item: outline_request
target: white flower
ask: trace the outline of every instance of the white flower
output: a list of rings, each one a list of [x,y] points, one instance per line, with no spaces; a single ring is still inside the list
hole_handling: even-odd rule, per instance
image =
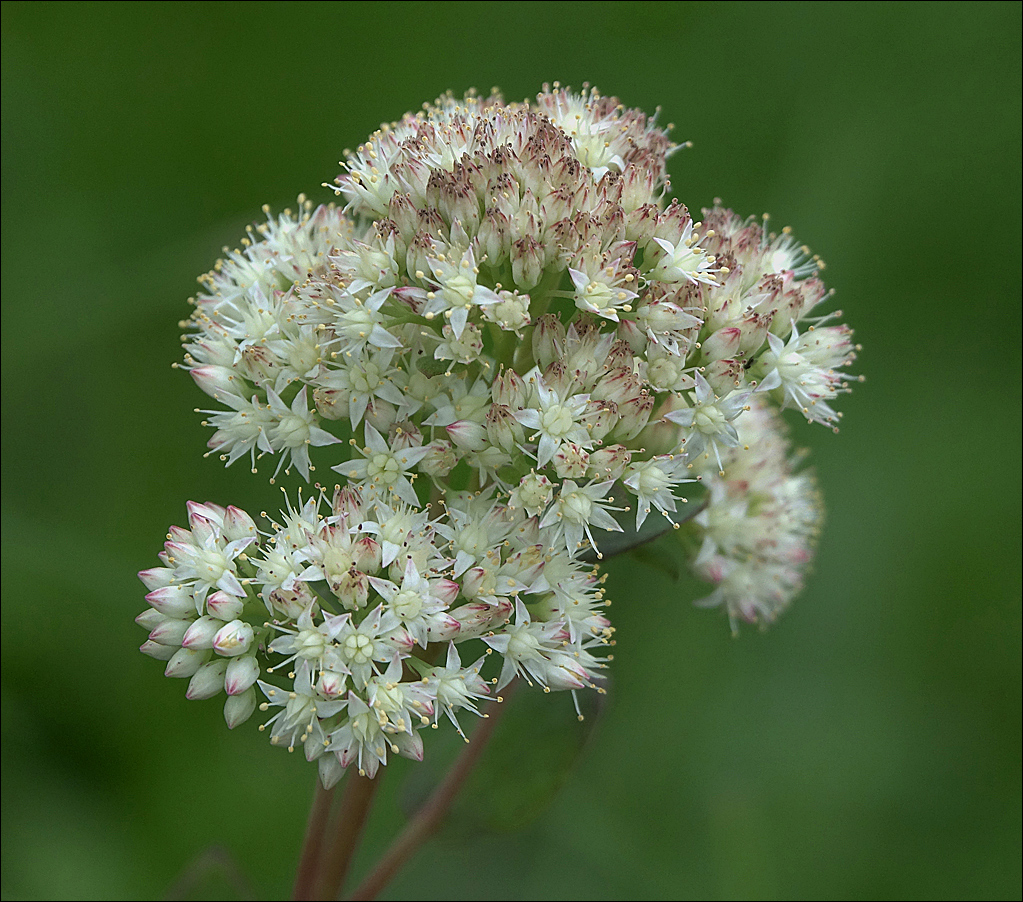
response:
[[[540,522],[540,528],[554,526],[555,541],[563,536],[569,554],[574,556],[583,545],[584,535],[595,552],[600,555],[590,529],[591,525],[610,531],[623,532],[622,526],[606,511],[618,509],[608,507],[603,499],[612,486],[614,481],[608,481],[580,486],[568,478],[564,483],[557,499]]]
[[[365,423],[366,446],[360,450],[363,455],[362,459],[351,460],[333,467],[335,471],[370,486],[386,498],[391,493],[409,505],[418,506],[419,502],[408,475],[429,449],[424,446],[412,447],[393,450],[380,433],[371,424]]]
[[[404,628],[424,649],[427,645],[431,626],[442,624],[438,616],[446,611],[453,596],[449,587],[445,586],[447,599],[435,597],[434,589],[429,580],[419,574],[414,561],[410,558],[406,563],[405,572],[400,586],[388,580],[371,577],[370,582],[387,604],[387,609],[396,616]],[[458,586],[451,582],[455,595]]]
[[[435,292],[429,292],[424,314],[428,319],[440,312],[448,318],[455,338],[460,339],[470,313],[474,307],[482,307],[500,303],[503,299],[492,289],[477,283],[479,272],[472,248],[460,253],[456,250],[449,251],[450,256],[442,254],[428,261],[438,288]]]
[[[584,448],[592,447],[592,441],[582,419],[587,409],[589,394],[575,394],[562,399],[558,392],[548,388],[542,376],[538,375],[533,382],[538,401],[537,406],[515,412],[514,416],[524,426],[535,431],[533,438],[539,437],[537,452],[537,465],[543,467],[549,463],[563,442],[572,442]]]
[[[695,284],[700,283],[710,285],[717,285],[715,258],[707,254],[700,244],[702,237],[695,233],[693,224],[690,219],[685,225],[678,242],[674,244],[662,238],[654,237],[653,242],[663,252],[656,258],[656,264],[648,275],[649,279],[667,282],[686,280]]]
[[[489,694],[489,684],[478,675],[486,656],[479,658],[474,664],[463,668],[455,643],[450,642],[444,667],[434,667],[428,672],[427,681],[435,700],[435,724],[442,711],[446,715],[462,738],[467,741],[455,715],[456,711],[466,709],[479,717],[480,713],[475,704],[477,700],[486,699]]]
[[[270,412],[276,421],[269,431],[270,444],[277,450],[283,452],[277,473],[289,458],[305,479],[309,478],[310,465],[308,446],[321,446],[337,443],[339,439],[316,425],[314,412],[308,408],[307,389],[304,385],[289,408],[273,390],[267,390]]]
[[[676,499],[671,490],[680,483],[696,481],[686,477],[686,455],[667,455],[652,458],[646,461],[629,465],[626,469],[626,475],[622,482],[636,494],[638,502],[637,508],[636,531],[640,529],[650,511],[651,505],[655,507],[670,521],[670,514],[676,511]]]
[[[631,312],[630,302],[638,297],[638,293],[625,287],[633,282],[631,273],[626,276],[619,276],[612,265],[591,276],[577,269],[568,268],[575,290],[575,302],[577,307],[618,323],[618,311]]]
[[[669,412],[663,418],[688,430],[683,441],[683,447],[691,462],[703,454],[708,447],[713,451],[720,471],[724,469],[721,460],[721,449],[735,447],[739,441],[735,426],[731,424],[747,406],[751,391],[734,391],[722,398],[715,395],[709,384],[702,374],[696,372],[694,399],[691,406]]]

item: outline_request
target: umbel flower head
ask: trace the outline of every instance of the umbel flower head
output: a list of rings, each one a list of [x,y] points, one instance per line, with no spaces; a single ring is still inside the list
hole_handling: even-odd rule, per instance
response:
[[[315,488],[262,529],[239,508],[190,503],[187,527],[172,527],[159,567],[141,573],[150,607],[137,619],[151,634],[141,650],[167,663],[167,676],[187,678],[189,699],[226,694],[225,719],[232,728],[261,708],[272,743],[304,751],[328,787],[352,764],[371,777],[391,756],[423,757],[422,730],[447,722],[456,728],[517,676],[548,691],[599,689],[613,635],[596,566],[610,535],[685,525],[696,573],[716,586],[704,603],[724,607],[731,621],[770,622],[799,588],[821,514],[811,478],[795,473],[778,411],[791,406],[809,422],[836,426],[854,352],[850,330],[816,308],[830,296],[817,276],[822,264],[791,237],[718,206],[696,220],[685,205],[668,196],[667,159],[678,147],[656,120],[590,88],[578,94],[555,84],[529,103],[451,94],[380,129],[346,158],[332,186],[340,203],[271,214],[199,281],[184,364],[209,399],[210,454],[310,480],[317,465],[332,468],[339,485]]]

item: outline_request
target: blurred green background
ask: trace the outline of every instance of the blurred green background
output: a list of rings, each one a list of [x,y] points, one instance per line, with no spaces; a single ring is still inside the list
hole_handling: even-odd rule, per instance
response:
[[[389,889],[389,898],[1018,898],[1021,892],[1020,333],[1020,4],[528,3],[4,3],[2,9],[3,400],[2,887],[4,898],[159,898],[205,848],[224,847],[263,898],[287,895],[315,776],[303,759],[272,749],[251,723],[229,734],[218,703],[186,703],[184,687],[135,650],[145,636],[131,621],[145,605],[135,571],[154,565],[167,525],[182,522],[187,498],[276,511],[280,497],[257,477],[201,457],[208,434],[192,411],[205,400],[173,362],[195,279],[268,203],[279,209],[302,191],[325,201],[342,149],[445,90],[501,86],[510,100],[534,95],[543,81],[587,82],[677,124],[675,138],[696,144],[672,159],[673,192],[695,210],[719,197],[744,215],[768,211],[828,261],[825,277],[865,349],[855,367],[868,381],[842,400],[843,434],[796,424],[795,441],[810,448],[830,513],[807,590],[773,630],[730,638],[725,620],[688,605],[702,587],[620,559],[608,566],[618,642],[609,704],[587,733],[574,722],[568,697],[517,698],[524,735],[507,729],[451,822]],[[455,746],[436,734],[425,765],[391,772],[359,865],[384,843]],[[238,893],[237,880],[206,876],[191,894]],[[581,744],[574,768],[563,774],[564,758]]]

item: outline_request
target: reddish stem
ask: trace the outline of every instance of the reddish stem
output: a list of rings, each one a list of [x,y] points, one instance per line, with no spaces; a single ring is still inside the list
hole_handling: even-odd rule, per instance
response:
[[[326,830],[327,837],[333,837],[318,867],[318,880],[313,898],[319,900],[331,900],[339,896],[363,831],[374,797],[382,779],[383,769],[372,779],[358,774],[353,768],[344,778],[346,784],[339,808]]]
[[[437,831],[457,794],[487,745],[507,704],[507,698],[515,685],[514,681],[507,688],[503,702],[492,714],[481,720],[470,741],[456,760],[443,781],[408,823],[371,872],[348,898],[352,900],[373,900],[425,841]]]
[[[325,790],[317,777],[313,803],[311,807],[291,900],[311,900],[317,881],[317,873],[320,862],[330,809],[334,798],[334,790]]]

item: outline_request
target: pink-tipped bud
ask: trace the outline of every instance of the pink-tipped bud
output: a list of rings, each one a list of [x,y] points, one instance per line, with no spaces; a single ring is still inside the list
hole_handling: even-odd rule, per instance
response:
[[[490,442],[486,427],[479,423],[469,420],[460,420],[446,427],[448,434],[455,446],[464,451],[471,452],[478,452],[489,446]]]
[[[237,619],[241,614],[244,607],[244,600],[218,590],[207,597],[206,604],[207,614],[223,622],[227,622]]]
[[[245,397],[250,388],[249,384],[232,369],[225,366],[207,365],[192,369],[190,373],[193,379],[203,392],[215,399],[220,400],[225,396]]]
[[[315,685],[315,690],[327,699],[336,699],[340,698],[345,694],[347,678],[345,674],[333,671],[325,670],[320,672],[320,674]]]
[[[605,480],[617,479],[621,477],[631,460],[631,452],[624,446],[619,444],[604,447],[590,454],[590,470],[598,479]]]
[[[737,327],[726,327],[716,331],[702,342],[702,351],[705,358],[712,361],[717,360],[734,358],[739,352],[742,339],[742,331]]]
[[[439,439],[429,443],[427,453],[421,460],[418,466],[419,470],[426,475],[441,478],[447,475],[457,464],[459,458],[451,443],[443,439]]]
[[[146,595],[146,600],[155,610],[169,618],[183,618],[195,612],[195,601],[192,591],[185,586],[177,585],[169,585],[154,590]]]
[[[586,450],[571,442],[565,442],[560,447],[553,459],[554,466],[558,476],[564,479],[583,479],[589,464],[590,455]]]
[[[459,584],[452,580],[444,578],[430,580],[431,592],[435,598],[449,606],[454,602],[458,595],[459,591]]]
[[[492,396],[495,404],[503,405],[512,410],[517,410],[524,407],[528,398],[527,388],[521,377],[513,369],[503,367],[494,380],[492,387]]]
[[[525,439],[524,429],[514,416],[510,408],[504,405],[493,404],[487,414],[486,425],[487,434],[491,443],[510,453],[514,452],[515,448],[523,443]]]
[[[172,646],[162,645],[151,640],[148,640],[141,645],[139,650],[144,654],[157,660],[167,661],[176,653],[176,649]]]
[[[556,315],[552,314],[546,314],[538,319],[534,328],[532,339],[534,359],[541,368],[545,369],[556,359],[560,359],[564,354],[566,334],[565,329]]]
[[[234,506],[228,506],[224,514],[223,519],[222,535],[226,541],[231,542],[247,538],[255,538],[258,533],[255,522],[249,514],[243,510]]]
[[[229,661],[225,674],[225,690],[229,696],[241,695],[254,685],[260,673],[260,668],[254,655],[242,655]]]
[[[139,572],[138,576],[145,586],[147,590],[152,591],[171,585],[173,581],[173,569],[164,567],[158,567],[145,570]]]
[[[213,649],[214,638],[224,623],[217,618],[208,615],[199,618],[188,627],[182,639],[182,646],[186,648],[199,649]]]
[[[172,619],[166,619],[152,630],[149,635],[149,639],[162,645],[180,647],[192,621]]]

